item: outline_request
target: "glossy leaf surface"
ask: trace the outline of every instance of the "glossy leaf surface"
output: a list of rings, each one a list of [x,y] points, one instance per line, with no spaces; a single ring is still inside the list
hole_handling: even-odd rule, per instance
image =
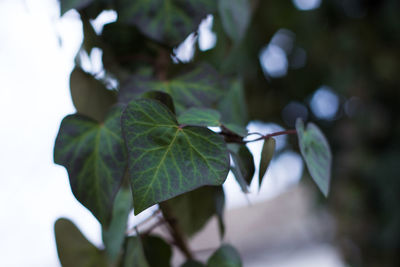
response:
[[[310,174],[313,179],[321,191],[325,196],[328,196],[329,190],[329,186],[331,174],[331,168],[332,156],[330,148],[327,140],[322,132],[316,125],[312,123],[308,123],[306,129],[304,128],[304,124],[301,119],[297,119],[296,123],[296,127],[299,143],[301,153],[305,161]]]
[[[130,101],[122,116],[122,127],[128,151],[130,179],[133,193],[135,214],[139,213],[150,206],[205,185],[220,185],[225,181],[229,168],[229,157],[225,142],[222,137],[206,128],[192,126],[180,128],[175,117],[166,106],[155,100],[147,99]]]
[[[176,45],[181,42],[192,32],[196,30],[200,22],[207,14],[214,13],[216,9],[216,1],[212,0],[188,0],[184,1],[180,0],[139,0],[135,1],[125,0],[117,0],[117,11],[119,14],[119,18],[122,22],[135,25],[146,35],[158,41],[172,45]]]
[[[85,72],[77,66],[72,72],[70,78],[70,87],[72,100],[75,107],[78,113],[89,117],[100,122],[103,121],[111,106],[115,104],[117,100],[116,93],[112,91],[106,89],[103,83],[97,80],[91,75]]]
[[[224,91],[220,86],[219,76],[214,69],[207,65],[202,65],[188,73],[166,81],[160,81],[156,80],[149,75],[144,74],[133,76],[126,85],[124,85],[121,89],[119,97],[119,102],[126,103],[136,98],[141,94],[148,91],[159,91],[167,93],[171,95],[174,102],[177,114],[181,113],[185,110],[192,107],[202,107],[211,108],[220,100],[224,93]]]
[[[61,218],[56,221],[54,228],[55,233],[58,256],[61,263],[63,267],[91,267],[95,266],[102,267],[107,267],[107,261],[103,252],[101,251],[87,240],[75,225],[69,220],[64,218]]]
[[[217,251],[212,254],[207,263],[207,267],[240,267],[242,266],[242,262],[239,254],[235,248],[230,245],[225,244],[220,247]]]
[[[56,141],[54,151],[54,162],[67,168],[72,191],[77,200],[90,210],[94,215],[104,226],[108,223],[111,209],[115,195],[121,184],[126,166],[126,154],[123,142],[120,125],[121,107],[117,106],[111,110],[103,124],[101,124],[89,118],[77,114],[68,116],[63,119]]]
[[[264,141],[261,153],[261,157],[259,169],[259,187],[261,187],[262,181],[264,176],[273,157],[275,150],[276,142],[274,138],[269,138]]]

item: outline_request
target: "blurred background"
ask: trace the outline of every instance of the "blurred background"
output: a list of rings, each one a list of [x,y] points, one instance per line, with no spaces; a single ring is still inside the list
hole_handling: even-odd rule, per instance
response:
[[[246,99],[250,119],[249,130],[267,133],[293,127],[297,117],[316,122],[328,137],[334,157],[330,197],[324,199],[308,176],[297,150],[295,138],[279,137],[277,153],[259,193],[255,178],[249,195],[244,196],[235,181],[229,176],[224,188],[227,196],[227,241],[236,246],[243,257],[245,266],[389,266],[400,266],[400,123],[400,74],[400,0],[251,0],[258,3],[243,43],[236,50],[233,57],[223,61],[217,57],[229,44],[218,19],[210,16],[201,23],[198,39],[190,36],[174,52],[181,61],[207,60],[221,72],[229,73],[233,67],[241,70],[246,90]],[[100,225],[88,211],[76,201],[70,190],[66,171],[52,162],[53,143],[62,117],[74,112],[69,92],[69,76],[83,39],[82,26],[77,12],[71,10],[61,17],[57,0],[0,0],[0,205],[1,211],[0,244],[1,266],[59,266],[53,233],[53,222],[60,216],[71,218],[93,244],[101,246]],[[211,221],[204,231],[191,240],[200,254],[217,245],[215,221]],[[82,63],[86,71],[97,74],[102,72],[101,51],[94,49],[90,55],[82,56]],[[108,11],[100,14],[92,23],[96,31],[101,32],[104,25],[117,19],[115,12]],[[260,144],[252,143],[249,147],[254,154],[256,167],[259,161]],[[131,226],[146,217],[148,213],[129,218]]]

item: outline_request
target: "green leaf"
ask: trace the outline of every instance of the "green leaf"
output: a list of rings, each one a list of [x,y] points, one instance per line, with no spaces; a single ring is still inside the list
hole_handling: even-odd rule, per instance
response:
[[[171,216],[176,219],[180,229],[188,236],[190,237],[202,229],[211,217],[220,213],[220,201],[224,201],[225,198],[223,190],[221,186],[206,186],[178,196],[163,203],[159,203],[162,211],[165,203],[170,207],[169,211]]]
[[[248,149],[246,145],[229,144],[229,148],[230,152],[234,164],[231,169],[233,173],[243,192],[249,193],[248,187],[251,183],[255,170],[253,155],[251,153]]]
[[[184,40],[190,33],[195,31],[203,18],[208,14],[215,12],[217,8],[215,0],[188,0],[184,1],[180,0],[138,0],[134,1],[128,0],[116,0],[116,9],[119,15],[119,21],[137,26],[144,34],[158,41],[172,45],[176,45]]]
[[[60,3],[61,15],[63,15],[68,11],[71,9],[81,10],[82,9],[90,5],[94,0],[60,0]]]
[[[126,245],[127,243],[123,262],[123,267],[150,267],[150,266],[147,261],[141,241],[140,237],[134,236],[127,238]]]
[[[127,103],[134,99],[136,99],[143,93],[149,91],[159,91],[167,93],[172,96],[175,106],[177,114],[181,114],[185,110],[192,107],[201,107],[210,108],[214,107],[219,100],[223,97],[224,93],[220,86],[220,78],[217,72],[208,65],[201,65],[190,72],[167,81],[161,81],[155,80],[149,75],[142,75],[144,74],[133,76],[121,89],[119,97],[119,101],[123,103]]]
[[[249,0],[218,0],[218,10],[221,17],[222,23],[225,31],[230,38],[236,42],[241,41],[245,34],[247,29],[250,22],[251,14],[251,9]]]
[[[159,91],[149,91],[151,92],[147,92],[142,95],[143,98],[147,98],[154,99],[159,101],[163,104],[167,106],[170,110],[171,112],[175,114],[175,109],[172,97],[167,93],[166,93]]]
[[[244,92],[243,84],[239,79],[235,79],[230,82],[229,90],[220,103],[219,102],[218,109],[222,116],[222,121],[224,121],[226,125],[232,124],[240,126],[246,126],[248,121],[247,110],[248,110],[246,102],[246,98]],[[246,132],[244,135],[248,134]]]
[[[172,255],[172,251],[171,246],[167,243],[161,238],[156,236],[145,236],[142,238],[142,242],[146,258],[148,262],[150,267],[160,267],[158,266],[168,267],[172,265],[170,263]]]
[[[242,137],[243,137],[247,136],[248,132],[246,128],[235,124],[233,123],[229,123],[227,124],[223,124],[223,127],[231,132],[236,134]]]
[[[133,193],[135,214],[139,213],[150,206],[205,185],[220,185],[225,181],[229,168],[229,158],[225,142],[222,137],[206,128],[191,126],[182,128],[178,126],[175,116],[166,106],[155,100],[147,99],[130,101],[122,116],[122,127],[125,140],[128,150],[130,179]]]
[[[64,218],[63,218],[59,218],[55,223],[54,227],[57,249],[59,259],[63,267],[107,267],[107,261],[103,252],[101,251],[87,240],[75,225],[69,220]]]
[[[119,255],[124,241],[127,224],[128,216],[132,207],[132,197],[131,190],[127,188],[122,187],[118,193],[115,199],[112,213],[112,217],[110,225],[107,229],[103,228],[103,242],[104,242],[108,258],[113,262],[115,262]]]
[[[196,108],[190,108],[181,114],[178,118],[179,125],[180,124],[197,126],[201,126],[208,127],[206,126],[216,127],[220,126],[220,118],[221,116],[218,111],[212,109]]]
[[[321,131],[316,125],[309,122],[305,130],[303,121],[299,118],[296,122],[296,127],[299,143],[301,153],[306,163],[308,169],[313,179],[323,194],[327,197],[329,192],[329,188],[331,173],[331,168],[332,156],[328,141],[327,140],[324,135]]]
[[[90,210],[103,226],[108,224],[110,213],[115,195],[119,188],[123,179],[127,161],[120,125],[121,107],[117,106],[110,111],[106,118],[105,122],[101,124],[87,117],[78,114],[66,116],[62,121],[56,141],[54,151],[54,160],[56,164],[63,165],[68,171],[71,188],[74,195],[84,206]]]
[[[102,122],[104,119],[111,106],[115,104],[117,100],[115,92],[106,89],[106,88],[101,82],[97,80],[91,75],[85,72],[81,69],[79,67],[75,67],[71,74],[70,79],[70,88],[71,92],[72,100],[76,109],[79,114],[85,115],[97,121]]]
[[[275,150],[276,142],[274,138],[269,138],[265,140],[262,148],[260,164],[259,169],[259,188],[261,187],[262,181],[264,176],[273,157]]]
[[[207,263],[207,267],[240,267],[242,266],[242,262],[239,254],[234,247],[224,244],[226,245],[223,245],[215,252],[213,254],[209,259]]]
[[[189,260],[187,261],[182,265],[180,266],[183,267],[204,267],[206,266],[202,263],[198,261],[193,260]]]

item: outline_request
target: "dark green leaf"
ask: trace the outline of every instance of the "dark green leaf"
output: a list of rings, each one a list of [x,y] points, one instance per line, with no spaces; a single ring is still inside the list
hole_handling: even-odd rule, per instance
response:
[[[97,80],[91,75],[85,72],[77,66],[72,72],[70,78],[70,85],[72,100],[76,109],[79,114],[85,115],[100,122],[103,121],[110,107],[115,104],[117,99],[115,92],[106,89],[106,88],[101,82]]]
[[[180,266],[183,267],[204,267],[206,266],[202,263],[198,261],[193,260],[189,260],[187,261],[182,265]]]
[[[196,108],[190,108],[181,114],[178,118],[179,125],[180,124],[198,126],[202,126],[206,127],[209,126],[216,127],[220,126],[220,118],[221,116],[218,111],[212,109]]]
[[[54,154],[54,159],[55,163],[62,165],[67,169],[69,176],[71,188],[74,195],[84,206],[88,208],[103,225],[107,225],[109,219],[114,197],[121,184],[126,166],[126,154],[122,137],[120,123],[121,107],[117,106],[110,111],[103,125],[89,118],[78,114],[65,117],[62,121],[55,145]]]
[[[133,236],[128,238],[126,244],[127,242],[123,263],[123,267],[150,267],[145,256],[144,250],[140,238],[136,236]]]
[[[225,31],[230,38],[236,42],[239,42],[244,36],[249,24],[251,15],[251,9],[249,0],[219,0],[218,5],[219,13],[221,17],[223,26]]]
[[[64,218],[61,218],[56,221],[54,228],[55,233],[58,256],[62,266],[65,267],[107,267],[107,261],[104,254],[97,248],[87,240],[75,225],[69,220]]]
[[[251,153],[248,149],[246,145],[229,144],[229,146],[232,159],[234,164],[231,169],[237,180],[243,192],[248,193],[248,187],[251,183],[255,170],[253,155]]]
[[[248,132],[246,128],[235,124],[234,123],[231,123],[227,124],[223,124],[224,127],[231,132],[232,132],[242,137],[243,137],[247,136]]]
[[[225,198],[222,187],[206,186],[181,195],[167,201],[166,203],[170,209],[170,216],[176,219],[180,229],[189,237],[193,235],[202,229],[211,217],[220,213],[220,202],[223,201],[222,206]],[[163,211],[163,202],[159,205]]]
[[[229,91],[219,104],[218,109],[222,116],[222,120],[226,125],[232,124],[240,126],[246,126],[248,121],[247,114],[247,108],[243,85],[240,80],[232,80],[229,86]]]
[[[202,107],[211,108],[220,100],[224,93],[220,86],[220,78],[214,69],[207,65],[202,65],[188,73],[167,81],[161,81],[155,80],[149,75],[139,75],[133,76],[126,85],[122,87],[119,97],[119,101],[123,103],[127,103],[133,99],[137,99],[140,94],[149,91],[161,91],[170,94],[173,98],[177,114],[181,113],[185,110],[192,107]]]
[[[205,185],[220,185],[225,181],[229,168],[229,157],[225,143],[222,137],[206,128],[192,126],[180,128],[175,117],[166,107],[158,101],[149,99],[140,99],[142,100],[131,101],[125,110],[122,117],[122,126],[125,140],[128,148],[130,176],[134,200],[135,215],[139,213],[150,206]]]
[[[167,267],[171,266],[170,263],[172,255],[172,250],[169,244],[165,242],[162,238],[155,236],[144,236],[142,239],[142,243],[147,261],[150,267]]]
[[[316,125],[309,122],[305,130],[303,121],[299,118],[296,122],[296,127],[299,143],[301,153],[305,161],[312,178],[316,183],[319,188],[326,197],[329,192],[329,188],[331,173],[331,168],[332,156],[330,148],[327,140],[324,135],[321,131]]]
[[[108,257],[113,263],[116,260],[120,253],[124,241],[127,224],[128,216],[130,211],[132,207],[132,197],[131,190],[122,187],[118,193],[115,199],[112,213],[112,217],[110,225],[107,229],[103,228],[103,239]]]
[[[242,266],[242,262],[239,254],[234,247],[225,244],[220,247],[209,259],[207,263],[207,267],[240,267]]]
[[[146,35],[158,41],[172,45],[176,45],[184,40],[190,33],[195,31],[201,21],[207,14],[214,13],[217,8],[215,0],[188,0],[184,1],[180,0],[138,0],[134,1],[128,0],[117,0],[116,3],[119,20],[125,23],[135,25]]]
[[[65,14],[65,13],[71,9],[81,10],[91,4],[94,0],[60,0],[60,3],[61,15]]]
[[[274,138],[267,138],[269,139],[265,140],[262,148],[260,164],[259,169],[259,188],[261,187],[262,181],[265,174],[271,161],[275,151],[276,142]]]
[[[142,95],[143,98],[147,98],[154,99],[159,101],[168,107],[172,113],[173,112],[175,115],[175,109],[173,101],[171,96],[167,93],[159,91],[149,91],[151,92],[147,92]]]

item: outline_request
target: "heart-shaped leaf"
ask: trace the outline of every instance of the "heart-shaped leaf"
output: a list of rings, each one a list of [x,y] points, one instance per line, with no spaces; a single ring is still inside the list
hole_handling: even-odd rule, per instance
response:
[[[276,142],[274,138],[269,138],[265,140],[262,148],[260,164],[259,169],[259,188],[261,187],[262,181],[264,176],[273,157],[275,150]]]
[[[248,187],[251,183],[255,170],[253,155],[251,153],[248,149],[246,145],[230,144],[229,149],[231,154],[232,160],[234,164],[231,169],[235,177],[241,188],[244,193],[249,193]]]
[[[206,127],[208,126],[212,127],[216,127],[220,126],[220,120],[221,116],[218,111],[212,109],[198,108],[190,108],[181,114],[178,118],[178,122],[181,124],[197,126],[202,126]]]
[[[172,45],[176,45],[187,37],[190,33],[195,31],[203,18],[208,14],[216,12],[216,0],[188,0],[184,1],[178,0],[138,0],[134,1],[128,0],[116,0],[116,8],[119,15],[119,20],[125,23],[135,25],[146,35],[158,41]]]
[[[79,114],[66,116],[62,121],[56,141],[54,151],[54,159],[55,163],[62,165],[67,169],[69,176],[71,188],[74,195],[81,203],[91,211],[94,215],[104,226],[108,224],[110,213],[115,195],[121,184],[126,166],[126,154],[121,132],[120,121],[122,107],[116,105],[110,112],[102,124]]]
[[[117,99],[115,92],[106,89],[106,88],[101,82],[97,80],[91,75],[85,72],[77,66],[72,72],[70,76],[70,87],[72,100],[76,109],[78,113],[89,117],[98,121],[99,122],[103,121],[111,106],[112,106],[116,103]]]
[[[307,127],[308,128],[304,129],[304,123],[299,117],[296,122],[296,127],[299,143],[301,153],[306,163],[308,169],[313,179],[323,194],[327,197],[329,192],[329,188],[331,173],[331,168],[332,156],[328,141],[327,140],[322,132],[316,125],[312,123],[308,123]]]
[[[221,99],[224,94],[224,91],[220,85],[220,78],[217,72],[211,67],[205,64],[198,67],[190,72],[167,81],[160,81],[156,80],[150,75],[144,72],[138,75],[133,76],[121,89],[119,96],[119,101],[126,104],[135,99],[143,93],[149,91],[159,91],[167,93],[172,96],[175,106],[177,114],[180,114],[187,109],[193,107],[202,107],[211,108]]]
[[[251,15],[251,9],[249,0],[218,0],[218,7],[219,13],[221,17],[222,23],[225,31],[230,38],[236,42],[239,42],[244,36],[248,27],[250,21]]]
[[[122,127],[125,140],[128,150],[130,179],[133,193],[135,214],[139,213],[150,206],[205,185],[220,185],[225,181],[229,168],[229,158],[225,142],[222,137],[206,128],[194,126],[184,127],[179,126],[173,113],[159,101],[148,99],[130,101],[122,116]]]
[[[236,250],[235,248],[230,245],[224,244],[216,251],[212,254],[207,263],[207,267],[240,267],[242,266],[242,262],[239,254]]]
[[[178,196],[163,203],[159,203],[162,211],[165,203],[170,207],[169,211],[171,216],[176,219],[180,229],[187,235],[190,237],[202,229],[211,217],[219,214],[219,207],[221,199],[224,203],[224,193],[222,187],[206,186]]]
[[[127,238],[126,242],[126,246],[125,253],[122,266],[125,267],[150,267],[149,263],[148,263],[145,255],[144,250],[140,237],[134,236]]]
[[[106,267],[107,265],[107,261],[104,253],[88,241],[74,224],[70,220],[63,218],[61,218],[56,221],[54,228],[57,248],[58,254],[59,259],[63,267],[93,267],[91,266]]]

